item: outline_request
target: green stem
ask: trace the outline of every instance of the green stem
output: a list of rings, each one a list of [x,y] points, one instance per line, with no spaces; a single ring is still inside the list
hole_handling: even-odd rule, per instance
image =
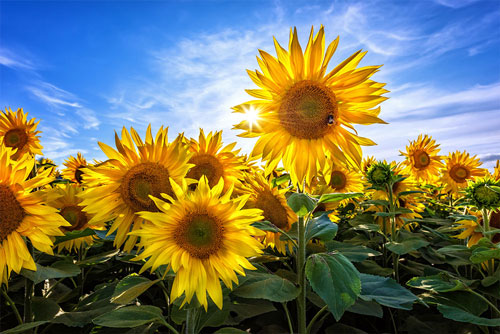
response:
[[[171,325],[166,321],[163,321],[163,323],[171,332],[175,334],[179,334],[179,332]]]
[[[310,332],[312,328],[312,327],[317,320],[322,314],[324,312],[328,309],[328,305],[326,305],[318,311],[309,323],[307,327],[307,333],[311,333]]]
[[[298,222],[298,247],[296,256],[297,260],[297,273],[298,281],[300,292],[297,298],[298,331],[299,334],[306,334],[306,287],[305,266],[306,254],[305,225],[303,217],[299,217]]]
[[[476,292],[472,289],[468,288],[467,291],[477,296],[483,300],[498,314],[500,314],[500,310],[492,303],[485,297],[482,295]]]
[[[293,326],[290,315],[289,310],[288,310],[286,302],[283,302],[282,304],[285,312],[289,328],[290,334],[293,334],[294,332],[293,330]]]
[[[27,278],[25,278],[25,286],[24,307],[24,323],[32,322],[33,320],[32,305],[32,298],[34,294],[34,282]],[[33,258],[34,252],[33,247],[31,243],[28,243],[27,245],[29,253]]]
[[[4,296],[8,302],[12,309],[14,313],[19,324],[23,324],[23,321],[21,316],[15,304],[4,289],[1,289],[1,291]]]
[[[487,209],[482,209],[482,213],[483,223],[484,232],[489,232],[490,230],[490,224],[489,213]],[[486,233],[487,238],[491,241],[493,237],[493,235],[489,233]]]
[[[394,333],[397,334],[398,334],[398,331],[396,323],[393,315],[391,309],[389,309],[389,312],[391,319],[394,330]]]
[[[198,308],[189,308],[187,309],[185,333],[188,334],[196,334],[196,329],[197,315]]]

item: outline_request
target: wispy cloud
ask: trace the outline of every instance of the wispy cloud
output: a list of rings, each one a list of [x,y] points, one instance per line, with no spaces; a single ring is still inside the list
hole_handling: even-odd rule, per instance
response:
[[[27,57],[3,47],[0,47],[0,65],[15,69],[30,70],[34,70],[35,66],[32,60]]]

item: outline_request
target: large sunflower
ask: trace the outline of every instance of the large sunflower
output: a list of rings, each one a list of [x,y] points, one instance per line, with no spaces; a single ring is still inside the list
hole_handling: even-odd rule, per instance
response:
[[[82,231],[88,228],[96,230],[103,230],[105,226],[103,222],[95,225],[90,225],[89,223],[91,216],[87,213],[83,211],[83,206],[81,206],[82,199],[76,196],[83,193],[83,188],[73,185],[67,184],[65,185],[57,186],[46,192],[47,200],[47,205],[59,209],[60,215],[72,225],[61,227],[61,232]],[[77,252],[82,248],[93,244],[94,240],[94,236],[87,236],[70,240],[57,244],[59,253],[62,249],[73,250]]]
[[[27,118],[28,113],[24,113],[22,108],[19,108],[15,113],[9,108],[0,113],[0,141],[4,146],[16,149],[16,152],[12,155],[11,159],[16,160],[26,153],[35,154],[42,154],[39,136],[36,135],[41,132],[36,130],[39,121],[35,123],[35,119],[33,118],[28,121]]]
[[[471,157],[469,153],[456,151],[456,152],[451,153],[445,159],[446,164],[442,171],[442,181],[446,186],[446,190],[456,194],[467,186],[467,181],[484,175],[486,170],[478,167],[482,164],[479,159],[475,155]]]
[[[117,232],[114,242],[116,247],[120,247],[125,243],[123,250],[130,251],[137,242],[137,236],[126,237],[131,228],[135,230],[139,228],[143,220],[136,213],[140,211],[159,211],[148,195],[158,196],[162,193],[173,195],[170,178],[180,183],[192,165],[187,163],[190,157],[188,149],[183,143],[183,137],[179,136],[169,145],[167,135],[168,129],[160,128],[154,140],[149,125],[144,143],[133,128],[128,132],[126,128],[122,128],[122,139],[115,133],[116,150],[103,143],[99,142],[100,147],[109,159],[106,163],[83,169],[83,181],[89,188],[80,195],[84,200],[79,204],[85,207],[84,211],[93,216],[88,224],[97,224],[114,220],[109,233]]]
[[[23,267],[32,270],[36,270],[36,265],[22,237],[29,238],[33,246],[43,252],[53,254],[52,248],[53,244],[49,236],[64,235],[58,227],[70,225],[58,213],[56,209],[43,204],[43,197],[40,192],[34,190],[51,182],[53,178],[49,177],[50,170],[45,171],[30,179],[27,179],[34,167],[34,159],[24,156],[15,161],[11,160],[14,153],[12,149],[0,145],[0,283],[6,283],[12,270],[18,274]]]
[[[260,209],[243,209],[248,196],[231,199],[232,186],[227,192],[223,192],[224,184],[222,178],[215,187],[210,188],[207,178],[202,176],[194,192],[188,192],[185,180],[180,187],[172,181],[175,198],[164,194],[171,204],[155,198],[155,201],[161,212],[139,212],[141,217],[151,222],[138,231],[130,233],[140,237],[144,250],[136,259],[148,259],[141,270],[141,272],[149,268],[154,271],[161,265],[166,264],[176,273],[171,292],[171,299],[174,300],[185,293],[184,303],[190,302],[195,292],[198,301],[207,309],[207,293],[218,307],[222,308],[223,297],[219,279],[223,281],[228,288],[232,289],[233,282],[239,284],[236,274],[245,275],[244,269],[255,269],[246,258],[260,254],[261,244],[252,236],[259,232],[249,224],[263,219]]]
[[[293,223],[297,221],[297,217],[293,210],[287,204],[287,200],[285,196],[287,189],[279,189],[273,186],[269,180],[264,176],[262,171],[246,175],[246,192],[250,197],[247,203],[247,207],[261,209],[263,212],[264,219],[270,222],[285,232],[289,231]],[[293,251],[292,245],[291,241],[286,241],[280,240],[281,233],[277,233],[266,231],[265,237],[261,238],[264,245],[268,247],[274,248],[279,252],[283,254]]]
[[[443,166],[441,161],[442,157],[437,154],[440,152],[439,146],[431,136],[425,135],[423,138],[421,133],[416,141],[411,141],[409,146],[406,147],[406,152],[399,151],[406,158],[402,163],[405,167],[405,172],[415,177],[418,181],[422,180],[430,183],[437,179],[440,170]]]
[[[189,149],[193,154],[188,162],[194,165],[188,172],[187,177],[192,179],[199,180],[202,176],[206,176],[211,187],[215,186],[222,177],[226,191],[232,184],[238,185],[243,175],[242,171],[248,167],[244,164],[244,156],[238,156],[239,150],[233,151],[236,142],[223,147],[222,138],[222,131],[215,132],[213,135],[211,131],[206,137],[202,128],[200,129],[199,140],[194,139],[190,139],[189,144]]]
[[[290,32],[289,52],[283,48],[274,39],[277,58],[259,49],[261,58],[257,57],[261,71],[247,71],[250,77],[260,89],[246,90],[250,95],[258,99],[234,107],[234,112],[258,114],[250,120],[245,120],[233,127],[245,131],[238,136],[247,137],[259,137],[251,154],[259,156],[267,163],[266,174],[270,173],[281,160],[286,170],[290,172],[292,181],[296,184],[305,180],[308,184],[325,163],[325,152],[329,152],[337,160],[359,168],[361,160],[361,145],[376,145],[369,139],[357,136],[352,124],[386,123],[377,117],[381,110],[375,106],[388,98],[380,96],[388,91],[383,88],[385,84],[376,82],[369,79],[381,66],[356,67],[367,52],[358,51],[326,74],[328,64],[337,47],[338,38],[331,43],[325,51],[325,41],[323,25],[317,34],[312,29],[304,54],[299,43],[296,29]]]
[[[88,166],[87,161],[79,151],[76,158],[72,156],[65,160],[66,161],[62,164],[68,168],[62,169],[62,175],[67,179],[71,181],[76,183],[81,184],[83,179],[82,178],[83,173],[82,169]]]

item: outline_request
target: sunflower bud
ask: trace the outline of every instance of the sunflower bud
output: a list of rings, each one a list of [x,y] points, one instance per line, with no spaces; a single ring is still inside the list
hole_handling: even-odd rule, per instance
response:
[[[392,174],[391,167],[387,164],[383,162],[378,162],[372,164],[369,168],[366,174],[368,181],[375,187],[381,187],[390,182]]]
[[[479,209],[495,209],[500,208],[500,193],[498,189],[500,189],[500,181],[496,181],[488,177],[486,177],[470,184],[468,188],[466,189],[467,197],[472,205],[476,206]]]

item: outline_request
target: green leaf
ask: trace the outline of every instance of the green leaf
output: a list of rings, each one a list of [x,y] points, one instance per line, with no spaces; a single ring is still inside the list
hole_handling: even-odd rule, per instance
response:
[[[84,230],[78,230],[74,231],[66,232],[64,236],[59,236],[55,237],[54,245],[67,241],[84,237],[94,235],[96,234],[93,229],[87,228]]]
[[[366,301],[360,298],[358,298],[355,303],[355,304],[348,308],[347,311],[348,312],[364,315],[373,316],[378,318],[382,318],[383,316],[383,310],[381,306],[377,303],[372,301]]]
[[[254,227],[259,229],[263,231],[268,231],[276,233],[282,231],[277,226],[273,224],[269,221],[260,221],[250,224]]]
[[[373,215],[381,217],[393,217],[397,214],[393,212],[377,212]]]
[[[80,268],[76,265],[70,262],[66,261],[58,261],[53,263],[50,267],[46,267],[38,264],[36,264],[38,270],[33,271],[23,268],[21,271],[21,275],[31,280],[36,284],[40,283],[47,279],[58,278],[73,277],[77,275],[81,272]]]
[[[379,206],[389,206],[389,202],[385,200],[368,200],[364,202],[363,203],[363,204],[367,204]]]
[[[232,292],[233,294],[240,297],[256,299],[264,299],[276,302],[284,302],[292,300],[296,298],[300,292],[298,287],[288,280],[273,274],[261,273],[247,273],[248,278]]]
[[[493,259],[500,259],[500,249],[492,249],[484,247],[479,247],[475,249],[473,249],[472,254],[469,260],[473,263],[480,263]]]
[[[444,317],[455,321],[476,324],[476,325],[493,327],[500,326],[500,318],[489,319],[480,317],[467,312],[459,308],[443,305],[438,305],[438,309]]]
[[[340,242],[332,240],[333,241],[326,242],[325,245],[328,251],[338,251],[346,257],[352,262],[359,262],[363,261],[369,257],[377,256],[382,255],[381,253],[365,246],[359,245],[355,245],[347,243]]]
[[[452,279],[443,275],[434,275],[430,276],[420,277],[415,277],[409,280],[406,284],[411,287],[431,291],[437,292],[441,292],[462,291],[467,290],[467,286],[462,282],[456,279]]]
[[[33,322],[32,322],[21,324],[15,327],[1,332],[3,334],[12,334],[23,333],[30,329],[32,329],[44,324],[48,322],[49,321],[35,321]]]
[[[230,316],[225,323],[227,325],[236,325],[240,323],[244,320],[250,318],[263,314],[272,312],[276,310],[272,302],[266,300],[260,299],[248,299],[238,298],[238,300],[233,302],[229,304]]]
[[[213,333],[216,334],[248,334],[248,332],[232,327],[224,327]]]
[[[76,264],[82,266],[91,266],[97,264],[104,263],[112,259],[116,255],[121,251],[118,249],[114,249],[109,251],[108,251],[85,259],[85,260],[77,262]]]
[[[382,305],[398,309],[411,310],[413,305],[414,301],[418,299],[413,293],[403,287],[391,278],[365,274],[360,274],[362,287],[360,298],[366,301],[375,301]]]
[[[159,323],[164,323],[164,320],[161,309],[157,307],[148,305],[142,305],[140,306],[129,306],[117,309],[108,313],[103,314],[93,320],[93,324],[115,328],[127,328],[140,326],[154,322]]]
[[[338,229],[338,225],[332,222],[326,213],[320,216],[320,217],[312,219],[307,225],[306,230],[306,240],[308,241],[314,238],[316,238],[322,241],[328,241],[333,239],[337,233]]]
[[[32,299],[32,308],[34,316],[35,321],[43,321],[47,320],[48,321],[53,319],[55,315],[59,313],[61,310],[60,306],[52,299],[42,297],[34,296]]]
[[[487,187],[498,193],[500,193],[500,188],[499,186],[491,185],[487,185]]]
[[[350,193],[335,193],[325,194],[321,195],[320,200],[319,198],[318,204],[325,203],[337,202],[342,200],[355,198],[360,197],[364,195],[363,193],[356,192],[352,192]]]
[[[413,194],[417,194],[418,193],[422,194],[425,192],[421,191],[404,191],[399,193],[398,193],[397,197],[399,198],[400,197]]]
[[[315,201],[306,194],[302,193],[293,193],[287,200],[287,202],[290,207],[299,217],[305,216],[315,208]]]
[[[95,308],[90,309],[86,311],[65,312],[59,315],[50,322],[54,323],[63,324],[70,327],[83,327],[92,322],[93,319],[101,315],[106,314],[118,308],[120,306],[115,304],[110,304],[108,301],[106,306]]]
[[[134,273],[126,277],[119,282],[116,287],[112,297],[110,301],[117,304],[122,304],[124,305],[129,303],[139,296],[156,283],[161,280],[159,279],[152,281],[144,277],[138,275]]]
[[[307,259],[305,271],[312,288],[327,304],[331,313],[338,322],[345,311],[354,304],[361,291],[360,275],[358,271],[346,257],[339,253],[321,253],[312,255]]]
[[[363,261],[355,264],[356,268],[362,273],[366,273],[371,274],[382,276],[388,276],[392,274],[394,269],[390,268],[381,267],[379,264],[372,260],[365,260]]]
[[[416,237],[411,237],[401,242],[390,242],[386,243],[386,246],[390,251],[399,255],[403,255],[420,248],[429,245],[429,242],[423,239]]]
[[[425,303],[430,304],[439,305],[443,305],[447,306],[460,308],[469,313],[479,316],[488,309],[488,304],[484,300],[477,296],[467,291],[453,291],[451,292],[443,292],[439,293],[431,292],[425,292],[419,295]]]
[[[288,174],[284,174],[279,177],[275,178],[273,178],[271,182],[273,187],[276,187],[280,185],[289,181],[290,181],[290,175]]]
[[[377,232],[380,230],[380,226],[377,224],[361,224],[357,225],[352,228],[353,230],[366,231],[373,232]]]

